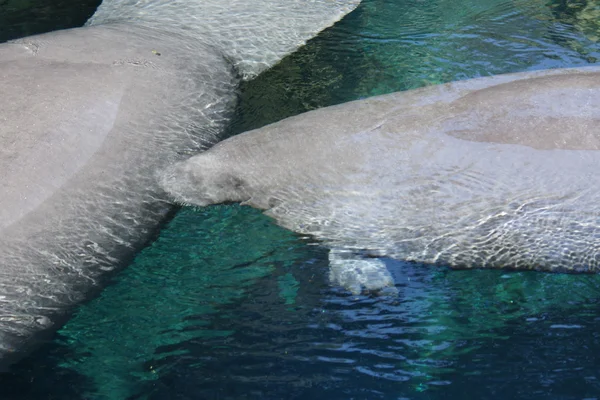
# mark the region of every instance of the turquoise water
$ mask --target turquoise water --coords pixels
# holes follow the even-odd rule
[[[53,341],[0,377],[0,398],[15,399],[566,399],[600,398],[600,371],[594,355],[600,354],[600,277],[490,271],[454,271],[385,260],[394,275],[399,293],[398,298],[355,296],[330,285],[327,279],[327,250],[278,227],[255,210],[237,206],[219,206],[196,210],[183,208],[157,238],[97,298],[79,307],[72,320],[55,335]],[[242,86],[238,111],[228,134],[234,134],[311,109],[354,99],[441,82],[514,71],[583,65],[600,61],[600,1],[502,0],[366,0],[359,9],[262,76]],[[0,26],[4,39],[48,28],[47,21],[81,23],[94,3],[55,2],[51,8],[40,2],[0,1],[0,8],[21,11],[0,14],[6,24]],[[44,12],[28,14],[33,8]]]

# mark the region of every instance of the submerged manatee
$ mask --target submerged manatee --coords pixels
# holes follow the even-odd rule
[[[464,81],[375,97],[305,113],[220,142],[208,151],[169,168],[162,177],[162,184],[179,203],[203,206],[228,201],[241,202],[264,210],[281,225],[300,233],[314,235],[331,247],[332,279],[356,292],[363,288],[374,289],[393,283],[379,256],[461,268],[505,268],[596,273],[600,266],[600,67],[529,72]]]
[[[200,149],[218,140],[234,104],[236,86],[240,79],[253,77],[354,8],[360,0],[164,0],[105,0],[85,27],[29,37],[0,45],[0,91],[4,100],[0,105],[0,368],[5,368],[62,323],[72,306],[98,287],[100,275],[125,264],[152,235],[171,208],[156,181],[155,172],[180,159],[189,149]]]

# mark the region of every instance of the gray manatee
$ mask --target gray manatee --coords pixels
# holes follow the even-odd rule
[[[156,172],[182,158],[187,151],[201,149],[217,141],[235,105],[235,89],[241,78],[251,78],[356,7],[358,0],[251,0],[105,0],[85,27],[29,37],[0,45],[0,159],[0,370],[18,359],[64,322],[72,306],[102,286],[102,275],[126,264],[154,234],[172,207],[157,182]]]
[[[375,97],[309,112],[224,140],[205,152],[167,169],[161,178],[162,184],[179,203],[202,206],[232,201],[263,209],[283,227],[318,238],[331,248],[331,279],[355,292],[388,286],[394,283],[379,256],[459,268],[504,268],[596,273],[600,266],[600,67],[562,69],[503,75],[457,82]]]

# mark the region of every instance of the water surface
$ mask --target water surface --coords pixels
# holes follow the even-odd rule
[[[600,353],[600,276],[555,275],[531,272],[457,271],[385,260],[397,281],[398,297],[355,296],[327,282],[327,249],[278,227],[257,211],[239,206],[219,206],[196,210],[183,208],[154,242],[95,299],[79,307],[73,319],[55,335],[53,341],[16,366],[11,374],[0,375],[1,399],[569,399],[600,398],[600,371],[595,356]],[[239,133],[307,110],[374,95],[459,79],[526,70],[587,65],[600,61],[600,3],[596,1],[498,0],[365,0],[359,9],[259,78],[242,85],[237,113],[227,134]],[[23,10],[42,9],[39,2],[0,2],[0,39],[48,29],[47,21],[81,23],[93,5],[70,1],[50,3],[43,15],[3,12],[19,3]]]

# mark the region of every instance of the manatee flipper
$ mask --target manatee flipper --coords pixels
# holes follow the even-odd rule
[[[148,1],[132,0],[104,0],[92,18],[88,21],[88,25],[108,24],[125,20],[135,21],[136,24],[156,27],[179,34],[184,33],[216,48],[233,64],[244,79],[255,77],[304,44],[322,30],[331,25],[358,6],[361,0],[263,0],[259,1],[237,0],[205,0],[201,1],[179,0],[152,0]],[[177,24],[164,24],[165,19],[173,19]]]
[[[381,292],[387,294],[393,294],[397,292],[394,286],[394,280],[386,265],[382,260],[375,258],[366,258],[358,254],[348,250],[332,248],[329,253],[329,264],[330,266],[329,277],[332,283],[343,287],[356,295],[360,294],[364,291],[371,292]]]

